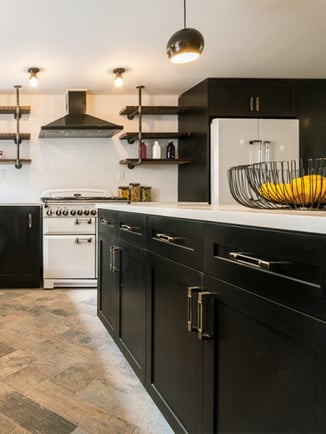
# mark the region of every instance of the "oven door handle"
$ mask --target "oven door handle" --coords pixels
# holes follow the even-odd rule
[[[82,224],[80,223],[87,222],[85,223],[90,224],[92,223],[92,219],[90,218],[77,218],[74,220],[74,224],[77,225]]]
[[[77,244],[86,243],[92,243],[92,239],[91,237],[89,238],[79,238],[78,236],[75,240],[76,245]]]

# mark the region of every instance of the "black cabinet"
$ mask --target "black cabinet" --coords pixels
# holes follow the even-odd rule
[[[39,206],[2,206],[0,210],[0,287],[12,288],[17,287],[40,287],[42,274],[41,259],[41,210]]]
[[[117,265],[117,253],[118,249],[117,230],[117,213],[107,210],[100,210],[98,220],[98,288],[97,309],[99,317],[113,338],[116,338],[118,333],[118,305],[119,283],[119,275]]]
[[[214,117],[270,117],[292,117],[296,116],[296,86],[295,81],[278,79],[209,79],[208,86],[208,108],[209,116]]]
[[[204,432],[229,433],[325,433],[326,426],[325,340],[326,336],[325,307],[325,267],[322,257],[326,246],[324,237],[318,235],[222,224],[208,224],[205,229],[204,288],[199,306],[202,312],[199,316],[198,326],[204,339],[204,371],[209,375],[204,377],[203,397],[204,417]]]
[[[154,400],[157,404],[175,432],[185,432],[200,433],[202,416],[201,399],[201,345],[194,335],[187,331],[187,295],[188,287],[201,287],[202,281],[202,274],[194,269],[178,264],[160,256],[151,254],[149,258],[148,278],[149,286],[148,306],[149,310],[149,319],[148,370],[147,389]]]
[[[206,314],[211,308],[213,333],[209,332],[212,341],[205,341],[205,352],[204,371],[207,375],[203,391],[204,424],[203,432],[236,434],[243,433],[259,434],[292,433],[326,433],[326,387],[325,356],[326,324],[317,319],[215,278],[205,276],[204,285],[208,300],[204,303]]]
[[[106,210],[99,210],[99,229],[98,262],[99,266],[98,279],[98,315],[101,320],[143,383],[145,379],[145,324],[146,314],[145,310],[146,302],[145,253],[144,249],[145,229],[145,216],[131,213],[122,213]]]

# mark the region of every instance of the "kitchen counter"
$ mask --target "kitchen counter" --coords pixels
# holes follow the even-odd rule
[[[228,206],[214,206],[204,203],[188,203],[184,202],[176,203],[167,203],[161,202],[141,203],[121,204],[115,202],[111,203],[100,203],[96,204],[97,208],[139,213],[197,220],[262,227],[286,230],[290,230],[322,234],[326,234],[326,211],[266,209],[267,210],[246,208],[240,205]]]

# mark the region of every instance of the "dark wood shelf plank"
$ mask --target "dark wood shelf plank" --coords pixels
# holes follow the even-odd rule
[[[180,165],[187,164],[191,163],[191,159],[185,158],[183,159],[143,159],[141,163],[141,165]],[[139,159],[123,159],[125,160],[120,160],[120,164],[123,165],[131,165],[139,161],[137,160]]]
[[[16,138],[16,133],[0,133],[0,140],[15,140]],[[30,133],[20,133],[19,135],[21,140],[29,140],[31,135]]]
[[[16,106],[0,106],[0,114],[15,114],[16,112]],[[21,115],[22,114],[29,114],[31,109],[30,106],[21,106],[19,107]]]
[[[191,133],[189,132],[143,132],[142,134],[142,138],[145,139],[168,139],[185,137],[189,137]],[[128,132],[123,134],[118,138],[121,140],[126,140],[131,144],[135,142],[138,138],[138,133],[136,132]]]
[[[186,111],[187,109],[186,107],[170,106],[142,106],[142,115],[175,115]],[[137,106],[126,106],[121,110],[119,114],[122,115],[127,115],[128,119],[133,119],[134,117],[135,116],[139,114],[139,107]]]
[[[16,163],[17,160],[12,158],[0,158],[0,164],[12,164]],[[20,158],[20,162],[23,164],[29,164],[31,163],[31,159],[26,159]]]

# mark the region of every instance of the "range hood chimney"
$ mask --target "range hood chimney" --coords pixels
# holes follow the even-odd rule
[[[68,90],[66,96],[67,115],[64,116],[46,125],[42,126],[39,136],[41,138],[106,138],[111,137],[123,129],[123,127],[95,117],[90,115],[86,114],[86,91],[82,90]]]

